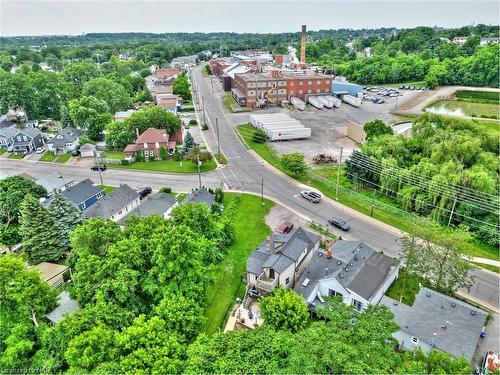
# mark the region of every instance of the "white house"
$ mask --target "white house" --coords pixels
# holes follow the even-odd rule
[[[68,152],[73,151],[77,148],[78,144],[82,131],[79,129],[69,126],[64,128],[55,136],[47,142],[48,146],[48,150],[55,154]]]
[[[459,37],[454,37],[453,39],[453,43],[460,45],[464,45],[467,42],[468,38],[468,37],[461,36]]]
[[[362,311],[367,305],[378,303],[392,283],[398,276],[400,261],[376,251],[361,241],[353,241],[339,240],[327,251],[320,250],[316,251],[301,277],[296,284],[294,290],[303,296],[312,311],[324,303],[324,297],[333,296],[341,296],[346,304],[353,305],[357,311]]]
[[[35,182],[40,185],[44,187],[47,191],[47,198],[57,193],[64,191],[73,185],[75,179],[67,178],[63,177],[59,172],[53,172],[42,177],[36,180]]]
[[[480,40],[480,44],[481,46],[485,45],[494,44],[498,44],[500,40],[500,38],[496,37],[489,37],[487,38],[481,38]]]
[[[117,222],[122,226],[124,226],[129,218],[134,216],[139,218],[146,217],[153,215],[157,215],[161,216],[166,219],[170,218],[171,213],[174,208],[178,206],[178,202],[176,197],[170,194],[166,193],[158,193],[143,199],[142,203],[132,210],[126,215]]]
[[[140,195],[128,185],[122,184],[120,187],[110,193],[105,195],[99,199],[99,201],[84,211],[87,218],[94,217],[100,217],[117,222],[129,213],[133,211],[140,203]]]
[[[284,288],[293,288],[299,278],[310,260],[314,251],[318,249],[321,237],[318,235],[303,229],[299,228],[286,234],[280,233],[274,233],[251,254],[247,261],[247,285],[251,295],[265,295],[270,293],[275,287],[280,286]]]

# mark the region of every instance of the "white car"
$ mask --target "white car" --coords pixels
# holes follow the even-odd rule
[[[42,147],[40,147],[35,150],[36,154],[41,154],[46,150]]]

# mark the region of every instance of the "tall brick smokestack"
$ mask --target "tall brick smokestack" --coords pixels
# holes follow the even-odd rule
[[[306,60],[306,46],[307,36],[306,29],[306,25],[302,25],[301,42],[300,58],[300,62],[301,64],[305,64]]]

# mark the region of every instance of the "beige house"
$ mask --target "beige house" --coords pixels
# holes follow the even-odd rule
[[[293,288],[296,282],[300,277],[316,249],[318,249],[321,237],[318,235],[303,229],[299,228],[289,233],[274,233],[253,252],[247,261],[247,285],[250,294],[256,296],[270,294],[275,287],[280,286],[284,288]]]

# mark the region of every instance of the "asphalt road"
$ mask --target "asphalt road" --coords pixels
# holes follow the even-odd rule
[[[202,174],[202,185],[209,187],[217,187],[222,185],[231,190],[261,194],[262,185],[264,195],[291,209],[300,215],[316,222],[324,224],[333,216],[341,217],[350,224],[351,230],[348,235],[341,233],[344,238],[362,240],[373,247],[381,250],[388,255],[398,257],[400,250],[398,240],[401,234],[393,228],[349,209],[335,202],[325,199],[319,204],[310,203],[299,196],[299,192],[303,189],[300,184],[288,177],[274,171],[249,153],[241,143],[235,132],[235,127],[241,120],[241,116],[236,116],[226,113],[218,100],[212,93],[210,85],[203,77],[199,69],[194,69],[193,74],[195,85],[204,102],[209,130],[204,133],[208,148],[213,152],[217,152],[217,123],[219,132],[220,148],[228,160],[228,165],[213,171]],[[116,185],[126,183],[135,188],[146,185],[157,189],[167,185],[177,192],[187,192],[198,185],[198,176],[189,174],[184,175],[176,174],[143,172],[137,170],[109,169],[103,173],[104,185]],[[88,167],[83,167],[0,158],[0,170],[12,175],[25,172],[35,177],[40,177],[57,169],[67,177],[71,177],[78,181],[89,177],[96,183],[100,182],[98,172],[91,172]],[[499,276],[493,273],[475,270],[476,282],[470,293],[471,297],[486,304],[499,307]]]

